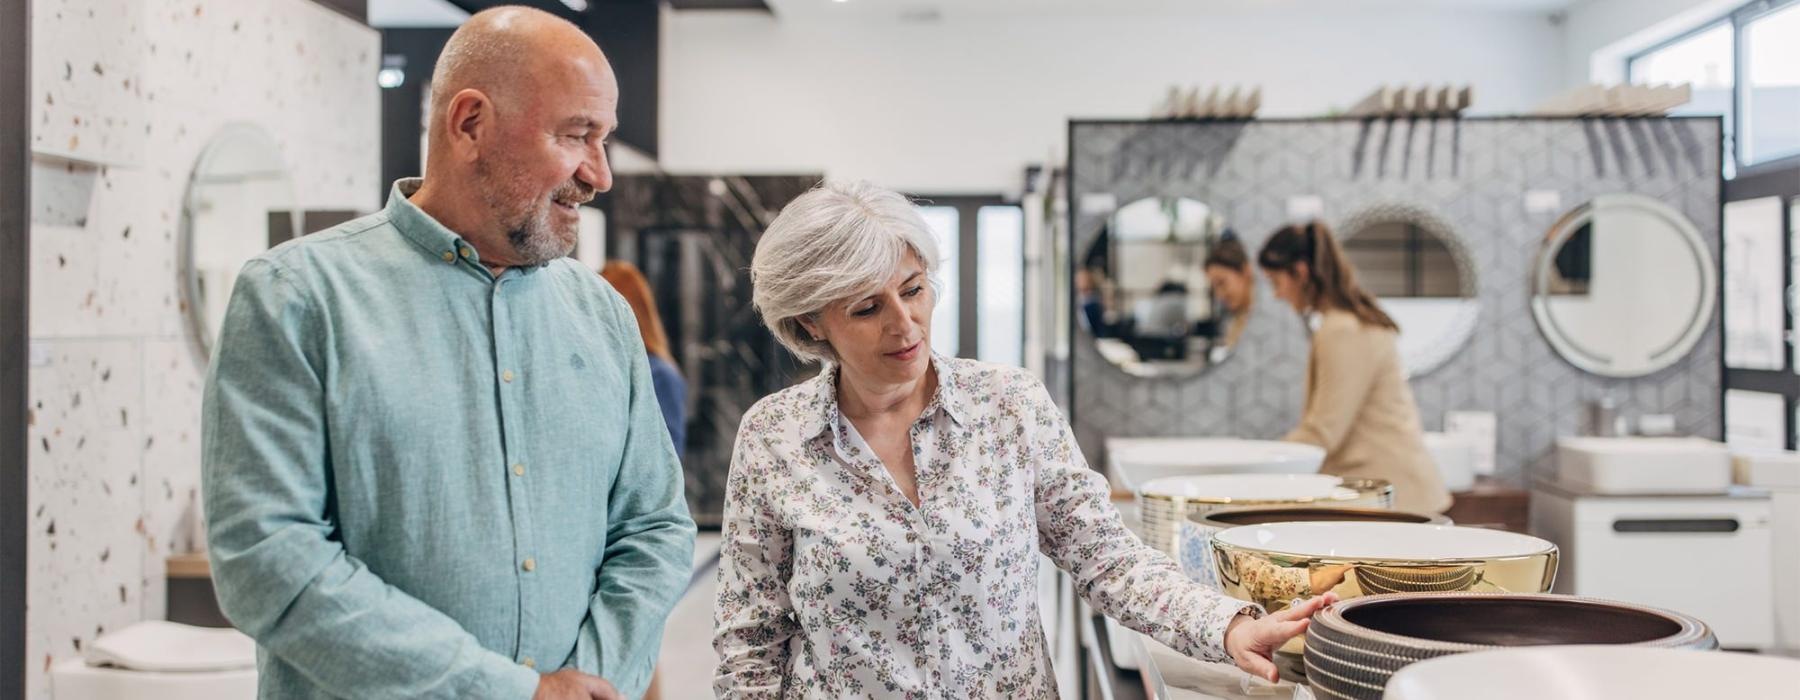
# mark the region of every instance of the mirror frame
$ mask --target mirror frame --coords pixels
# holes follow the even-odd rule
[[[1696,226],[1680,212],[1657,200],[1639,194],[1608,194],[1597,196],[1564,214],[1553,226],[1538,252],[1531,281],[1530,298],[1532,313],[1540,332],[1560,357],[1581,370],[1603,377],[1628,378],[1647,376],[1671,367],[1689,354],[1706,332],[1715,312],[1719,297],[1717,264]],[[1647,369],[1619,369],[1603,358],[1593,356],[1569,339],[1550,314],[1546,299],[1556,252],[1579,229],[1581,222],[1591,220],[1594,212],[1603,207],[1632,207],[1642,209],[1666,221],[1691,251],[1700,276],[1700,298],[1683,333],[1666,346],[1650,355],[1651,363]]]
[[[296,238],[302,235],[303,214],[298,187],[293,185],[294,179],[277,141],[262,127],[251,122],[235,121],[224,124],[207,139],[189,174],[183,195],[178,225],[178,273],[181,277],[182,292],[186,298],[186,315],[201,367],[209,367],[216,340],[207,325],[205,310],[201,300],[198,274],[194,266],[195,250],[193,219],[202,171],[217,154],[222,144],[233,138],[247,139],[262,142],[280,163],[282,170],[288,173],[293,205],[289,213]],[[224,290],[228,296],[232,290]]]
[[[1384,223],[1408,223],[1426,230],[1444,244],[1458,268],[1460,290],[1464,299],[1477,302],[1472,311],[1459,315],[1445,336],[1449,341],[1434,344],[1429,353],[1420,356],[1410,365],[1403,364],[1404,377],[1408,380],[1425,376],[1441,368],[1466,347],[1472,340],[1481,315],[1481,300],[1478,269],[1467,246],[1445,218],[1422,206],[1400,202],[1385,202],[1366,207],[1343,220],[1335,229],[1340,232],[1340,245],[1346,247],[1357,233],[1371,226]]]

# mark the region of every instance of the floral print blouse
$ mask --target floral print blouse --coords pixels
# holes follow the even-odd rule
[[[1169,557],[1145,545],[1124,527],[1103,478],[1086,466],[1065,420],[1039,382],[1021,369],[933,356],[939,388],[911,430],[920,505],[914,507],[836,404],[835,369],[760,401],[741,420],[727,487],[713,646],[722,657],[713,685],[720,698],[1056,698],[1056,691],[1037,606],[1037,569],[1040,551],[1073,576],[1079,593],[1100,611],[1190,656],[1222,662],[1225,627],[1238,613],[1263,614],[1255,605],[1231,599],[1185,577]]]

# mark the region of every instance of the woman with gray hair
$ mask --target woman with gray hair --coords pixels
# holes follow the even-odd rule
[[[825,365],[818,377],[759,401],[741,420],[727,487],[713,645],[722,657],[713,685],[719,697],[837,698],[860,697],[1054,698],[1057,694],[1037,608],[1037,567],[1040,551],[1073,576],[1082,595],[1099,610],[1187,655],[1235,664],[1272,681],[1272,650],[1306,629],[1308,616],[1333,599],[1324,595],[1267,617],[1258,606],[1227,598],[1186,578],[1170,560],[1125,530],[1102,477],[1087,467],[1062,416],[1040,384],[1023,370],[934,355],[929,338],[939,256],[933,234],[908,200],[893,192],[859,183],[826,185],[800,196],[783,211],[761,239],[752,262],[753,300],[768,328],[792,352]]]

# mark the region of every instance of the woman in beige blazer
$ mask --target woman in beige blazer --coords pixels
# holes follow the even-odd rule
[[[1322,446],[1327,452],[1321,471],[1327,474],[1385,479],[1394,485],[1396,507],[1404,510],[1438,513],[1450,508],[1451,498],[1423,442],[1421,421],[1396,348],[1397,324],[1379,308],[1374,297],[1360,287],[1340,245],[1325,224],[1316,221],[1302,225],[1289,225],[1275,232],[1259,251],[1258,263],[1272,283],[1275,295],[1304,315],[1317,315],[1305,385],[1305,399],[1301,422],[1283,439]]]

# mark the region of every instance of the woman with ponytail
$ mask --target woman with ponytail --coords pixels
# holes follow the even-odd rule
[[[1304,316],[1317,316],[1305,385],[1305,402],[1300,424],[1284,439],[1321,446],[1328,453],[1320,471],[1333,475],[1378,478],[1393,483],[1397,508],[1423,512],[1443,512],[1452,501],[1425,446],[1417,408],[1405,378],[1396,343],[1399,327],[1358,284],[1354,270],[1332,232],[1320,221],[1280,228],[1263,244],[1257,263],[1270,279],[1275,295]]]

